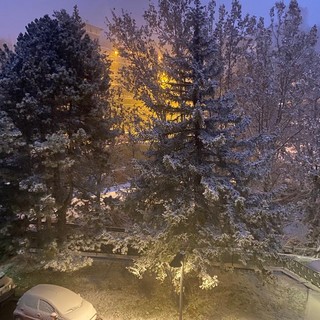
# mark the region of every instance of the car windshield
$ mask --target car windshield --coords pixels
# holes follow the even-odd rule
[[[81,299],[80,303],[77,305],[72,306],[71,308],[65,311],[63,311],[63,314],[67,314],[81,307],[83,300]]]
[[[4,273],[2,272],[0,272],[0,287],[3,287],[6,283],[7,281]]]

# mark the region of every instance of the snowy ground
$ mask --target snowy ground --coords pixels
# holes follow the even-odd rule
[[[18,294],[22,293],[30,287],[38,283],[53,283],[67,287],[74,291],[79,293],[93,304],[104,319],[113,320],[161,320],[178,319],[178,308],[177,301],[172,293],[168,284],[160,284],[149,278],[138,280],[126,270],[123,262],[110,262],[100,261],[94,263],[94,266],[69,274],[46,271],[28,272],[25,265],[19,261],[20,271],[15,266],[9,269],[10,274],[15,280],[18,286]],[[303,319],[306,311],[308,293],[305,287],[287,276],[277,275],[265,283],[251,271],[245,271],[223,272],[216,268],[215,273],[219,275],[220,285],[212,291],[206,292],[198,289],[197,284],[187,279],[186,284],[186,294],[183,320],[209,320],[213,319],[228,320],[296,320]]]
[[[17,290],[18,296],[37,283],[52,283],[64,286],[80,294],[93,304],[102,318],[107,320],[170,320],[179,318],[177,297],[172,293],[169,284],[161,284],[150,277],[142,280],[137,279],[126,270],[124,262],[96,261],[93,266],[73,273],[61,273],[46,271],[28,271],[29,261],[14,260],[11,265],[0,266],[0,270],[8,270],[18,286]],[[309,290],[300,282],[280,273],[274,274],[273,278],[264,281],[252,271],[243,271],[225,272],[214,268],[214,273],[218,275],[220,283],[218,287],[208,292],[203,291],[198,288],[198,284],[186,279],[185,284],[186,289],[185,304],[183,316],[183,320],[319,320],[320,308],[320,293]],[[307,229],[297,216],[286,225],[284,241],[295,245],[302,246],[306,240]]]

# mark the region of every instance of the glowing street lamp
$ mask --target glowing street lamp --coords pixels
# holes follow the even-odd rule
[[[183,251],[179,251],[169,265],[174,268],[178,268],[181,267],[180,287],[179,306],[179,320],[182,320],[182,316],[183,300],[183,285],[184,267],[184,258],[185,254]]]

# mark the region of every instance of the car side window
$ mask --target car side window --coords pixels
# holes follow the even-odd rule
[[[33,309],[37,309],[38,302],[38,298],[31,295],[29,295],[25,297],[23,301],[25,305]]]
[[[48,303],[45,301],[40,299],[39,304],[39,310],[46,313],[50,314],[54,312],[55,311],[53,307]]]

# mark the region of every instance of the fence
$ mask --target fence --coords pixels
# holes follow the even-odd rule
[[[275,259],[273,265],[287,269],[297,275],[311,283],[317,287],[320,288],[320,272],[317,272],[311,269],[300,262],[295,260],[291,257],[280,255],[278,255]]]
[[[288,270],[312,284],[320,289],[320,272],[315,271],[311,269],[311,268],[296,260],[295,260],[293,256],[289,256],[278,254],[273,258],[266,258],[266,261],[262,263],[263,267],[280,267]],[[233,254],[231,255],[226,255],[223,260],[223,263],[229,265],[233,266],[237,266],[241,268],[250,268],[255,269],[254,266],[261,265],[257,260],[253,260],[251,264],[250,261],[246,266],[242,265],[241,261],[239,259],[238,255]]]

